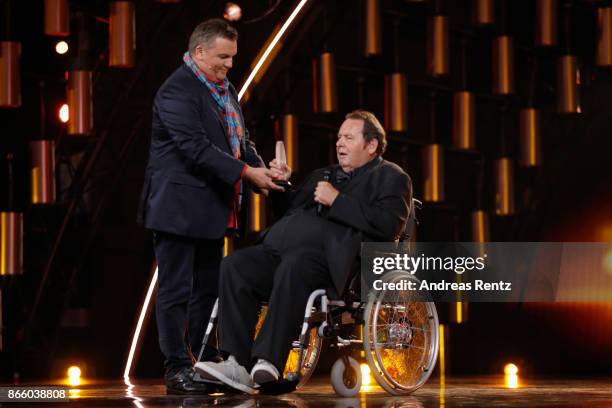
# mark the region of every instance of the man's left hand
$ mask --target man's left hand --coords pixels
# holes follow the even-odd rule
[[[316,187],[314,194],[314,201],[322,204],[326,206],[331,206],[339,194],[339,191],[334,188],[329,182],[325,181],[319,181]]]

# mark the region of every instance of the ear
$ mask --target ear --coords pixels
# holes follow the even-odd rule
[[[378,139],[377,139],[373,138],[375,139],[370,140],[367,145],[366,148],[369,154],[372,155],[376,153],[378,146]]]
[[[194,56],[197,60],[201,60],[203,56],[204,52],[204,48],[200,45],[195,48],[195,54]]]

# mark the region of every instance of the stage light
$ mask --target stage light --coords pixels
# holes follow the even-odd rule
[[[361,373],[362,377],[362,386],[367,386],[371,384],[371,370],[368,364],[364,363],[363,362],[360,366]]]
[[[512,160],[506,156],[495,160],[495,214],[501,216],[506,216],[513,215],[515,211],[514,184],[514,168]]]
[[[424,184],[423,187],[423,200],[427,202],[439,202],[444,201],[444,153],[442,144],[429,144],[424,146],[422,151],[423,163]]]
[[[8,211],[2,211],[0,214],[0,276],[18,275],[22,275],[24,271],[23,268],[23,213]]]
[[[225,6],[224,17],[226,20],[231,21],[236,21],[240,20],[242,16],[242,12],[241,7],[237,4],[232,2],[228,2]]]
[[[30,202],[33,204],[54,204],[56,200],[55,185],[55,142],[48,140],[38,140],[30,142],[30,158],[31,168],[30,166],[31,175],[30,179],[31,191]]]
[[[144,300],[139,316],[132,340],[124,373],[124,380],[129,384],[129,377],[132,366],[132,364],[136,351],[140,337],[140,335],[145,318],[157,283],[158,273],[158,268],[156,267]]]
[[[264,52],[260,57],[239,91],[238,96],[239,101],[245,102],[241,100],[249,88],[250,84],[254,82],[260,70],[276,46],[283,36],[285,32],[302,9],[309,0],[301,0],[281,27],[279,31],[274,34],[274,36],[267,46]]]
[[[262,195],[254,193],[252,190],[249,197],[249,232],[259,232],[264,228],[265,224],[265,202]]]
[[[518,373],[518,368],[515,364],[511,363],[504,365],[504,374],[508,376],[515,375],[519,374]]]
[[[79,389],[69,389],[69,398],[72,399],[76,399],[81,398],[80,393],[81,390]]]
[[[385,105],[384,115],[385,129],[396,132],[406,132],[408,128],[407,125],[408,120],[407,109],[407,83],[406,74],[397,72],[385,75],[384,85]]]
[[[63,123],[67,123],[69,119],[69,109],[68,104],[62,104],[58,112],[58,116],[61,122]]]
[[[21,106],[21,92],[20,65],[21,43],[9,41],[0,41],[0,108],[17,108]]]
[[[67,369],[68,380],[68,384],[72,386],[77,386],[81,384],[81,373],[82,375],[81,369],[77,366],[72,366]]]
[[[61,55],[65,54],[68,52],[69,48],[69,46],[67,42],[65,41],[58,41],[55,47],[56,52]]]
[[[515,389],[519,387],[518,376],[519,375],[514,374],[512,375],[506,375],[505,378],[505,384],[506,388]]]

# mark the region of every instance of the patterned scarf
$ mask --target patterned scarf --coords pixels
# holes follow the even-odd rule
[[[224,115],[227,126],[226,125],[233,154],[235,158],[240,158],[240,143],[244,134],[244,130],[240,120],[240,117],[229,97],[228,87],[229,83],[226,77],[221,84],[209,81],[204,72],[198,68],[188,52],[183,55],[183,60],[187,66],[191,69],[199,80],[205,84],[219,108],[220,112]]]

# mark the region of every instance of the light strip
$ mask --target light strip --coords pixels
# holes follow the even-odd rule
[[[157,283],[158,273],[158,267],[156,267],[152,278],[144,301],[133,337],[126,365],[124,372],[124,379],[128,380],[135,352],[140,338],[140,334],[145,317],[148,311],[149,306],[155,287]]]
[[[283,25],[279,31],[275,36],[251,72],[240,90],[238,94],[238,100],[240,101],[257,74],[268,57],[287,29],[291,24],[297,15],[308,1],[309,0],[301,0],[299,4],[295,8]]]

